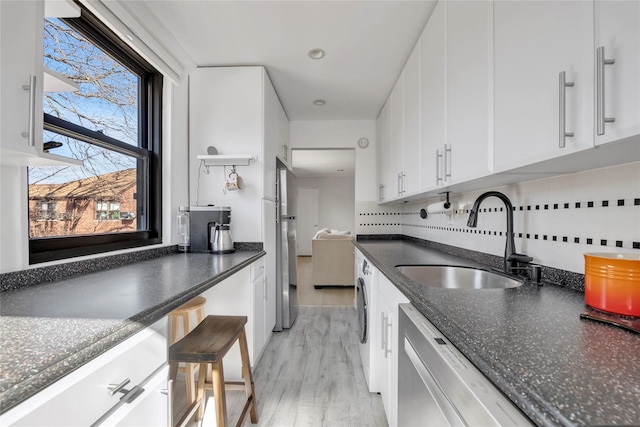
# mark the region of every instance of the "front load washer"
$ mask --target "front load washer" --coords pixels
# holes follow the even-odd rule
[[[377,375],[374,370],[376,366],[376,348],[377,334],[371,334],[371,322],[373,314],[377,305],[377,287],[378,271],[370,265],[366,258],[358,251],[356,251],[356,306],[358,318],[358,327],[359,349],[365,378],[370,392],[378,392]]]

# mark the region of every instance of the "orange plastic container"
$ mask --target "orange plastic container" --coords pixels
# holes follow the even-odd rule
[[[586,253],[585,258],[585,303],[594,308],[612,313],[636,317],[640,317],[640,255],[632,254],[598,253]]]

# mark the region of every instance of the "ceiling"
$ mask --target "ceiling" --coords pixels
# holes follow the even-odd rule
[[[335,0],[313,1],[300,0],[288,1],[118,0],[152,34],[165,44],[176,47],[199,66],[264,65],[272,81],[290,120],[355,120],[376,118],[422,31],[435,4],[435,0],[425,1],[374,0],[346,1]],[[318,60],[310,59],[308,52],[316,47],[326,51],[326,57]],[[313,105],[316,99],[327,100],[324,106]]]
[[[330,176],[355,177],[355,151],[352,149],[292,149],[292,166],[293,172],[296,177],[313,177]]]

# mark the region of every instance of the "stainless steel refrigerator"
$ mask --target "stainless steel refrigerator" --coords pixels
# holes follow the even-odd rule
[[[295,177],[286,167],[278,161],[278,165],[276,181],[277,195],[277,231],[276,248],[277,252],[276,285],[276,325],[273,331],[280,331],[291,328],[296,319],[298,310],[297,289],[296,217],[297,191]]]

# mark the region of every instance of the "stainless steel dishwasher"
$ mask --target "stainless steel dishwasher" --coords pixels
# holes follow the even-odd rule
[[[474,366],[411,304],[401,304],[399,312],[399,360],[398,423],[399,427],[426,426],[532,426],[531,422]]]

